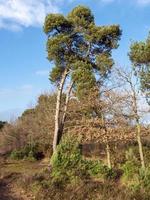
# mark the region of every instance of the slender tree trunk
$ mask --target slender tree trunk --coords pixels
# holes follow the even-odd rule
[[[106,148],[107,162],[108,168],[112,169],[111,168],[111,160],[110,151],[110,147],[108,142],[108,138],[107,140],[106,138]],[[103,114],[102,115],[102,126],[103,126],[106,137],[107,138],[107,129],[105,124],[105,120]]]
[[[62,119],[60,123],[59,130],[58,145],[60,141],[63,134],[63,130],[66,118],[67,111],[68,107],[68,103],[69,103],[70,96],[72,89],[74,83],[72,82],[71,82],[68,87],[67,93],[66,94],[66,98],[64,107]]]
[[[137,120],[137,138],[139,149],[140,159],[142,168],[145,169],[145,165],[143,151],[141,139],[141,128],[139,123]]]
[[[66,117],[68,106],[69,101],[70,97],[70,96],[74,82],[71,82],[69,85],[68,90],[66,95],[66,99],[64,109],[63,117],[62,118],[62,122],[60,122],[64,125]]]
[[[63,74],[58,88],[57,95],[56,105],[55,118],[55,128],[54,132],[53,145],[53,152],[55,152],[58,142],[59,132],[60,118],[60,114],[61,100],[63,88],[67,75],[67,70],[65,70]]]
[[[111,163],[110,150],[109,144],[107,142],[106,146],[107,160],[107,164],[110,169],[112,168]]]
[[[139,121],[138,109],[137,100],[137,96],[134,88],[131,82],[130,83],[133,94],[133,109],[135,116],[137,131],[137,135],[136,133],[137,137],[137,140],[139,148],[140,159],[142,168],[145,169],[145,164],[144,160],[143,149],[141,139],[141,127]]]

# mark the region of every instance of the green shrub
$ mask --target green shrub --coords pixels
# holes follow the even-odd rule
[[[122,167],[123,171],[123,175],[122,180],[124,180],[129,187],[134,191],[142,191],[146,194],[150,195],[149,191],[150,187],[150,167],[145,168],[147,169],[142,169],[138,162],[136,162],[134,158],[134,160],[129,159],[131,160],[127,161],[126,161]]]
[[[116,172],[114,169],[110,169],[100,161],[96,160],[92,161],[94,160],[85,160],[84,162],[83,160],[85,167],[86,165],[86,169],[90,175],[95,177],[102,178],[107,180],[110,179],[108,180],[113,180],[117,178],[118,176],[117,170]]]
[[[78,177],[84,175],[81,173],[85,171],[81,169],[83,168],[81,151],[79,147],[79,142],[75,137],[69,136],[68,135],[62,138],[62,142],[58,145],[56,152],[52,155],[50,163],[51,163],[52,169],[52,176],[54,181],[61,182],[67,182],[73,180],[71,179],[76,179],[77,175]]]
[[[143,186],[141,187],[149,190],[150,188],[150,167],[147,167],[145,170],[141,169],[139,171],[139,180],[140,186]]]
[[[125,179],[130,180],[132,180],[136,174],[137,175],[139,172],[139,167],[136,162],[132,161],[127,161],[123,164],[122,168],[123,172],[123,177],[124,175]]]
[[[104,178],[107,180],[116,180],[120,174],[118,174],[118,172],[112,168],[110,169],[108,168],[107,167],[104,175]]]
[[[104,170],[104,167],[100,161],[95,161],[89,160],[91,161],[87,161],[87,166],[89,173],[93,176],[95,176],[99,174],[103,174]]]
[[[150,163],[150,147],[148,146],[149,147],[145,146],[143,148],[144,157],[146,166],[147,164],[147,167]]]
[[[25,156],[23,151],[21,150],[15,150],[11,152],[10,157],[11,159],[18,160],[25,158],[23,157]]]
[[[128,187],[129,185],[131,190],[132,188],[132,191],[137,192],[143,192],[144,194],[145,195],[149,197],[150,197],[150,169],[149,167],[145,169],[145,170],[141,168],[139,168],[138,173],[134,175],[133,179],[132,177],[132,182],[130,178],[130,182],[128,182]]]
[[[68,135],[63,138],[61,143],[58,146],[56,151],[51,158],[52,174],[53,181],[59,185],[64,183],[71,182],[75,182],[75,183],[82,179],[83,181],[84,179],[85,178],[96,177],[104,179],[116,179],[117,175],[116,171],[112,169],[110,169],[106,166],[100,161],[88,160],[83,159],[81,153],[81,151],[79,147],[79,139],[78,141],[75,137],[69,136]]]
[[[139,152],[138,147],[134,146],[132,147],[130,147],[125,153],[126,161],[133,161],[138,163],[139,157]]]
[[[26,159],[30,161],[35,161],[36,159],[36,155],[34,151],[33,153],[32,149],[28,154],[27,158]]]
[[[26,159],[32,161],[36,160],[37,159],[38,151],[38,147],[39,146],[35,145],[30,146],[32,145],[26,145],[24,148],[17,150],[12,151],[10,155],[10,158],[15,160]]]
[[[56,151],[53,155],[51,159],[51,164],[53,168],[58,169],[68,169],[76,167],[77,165],[81,160],[82,159],[81,152],[79,148],[79,142],[73,137],[69,137],[67,136],[63,138],[62,142],[58,146]]]
[[[130,148],[126,151],[126,162],[122,165],[121,169],[123,170],[123,175],[124,179],[128,180],[129,181],[135,179],[137,179],[139,174],[140,164],[138,157],[139,156],[138,150],[135,145],[134,147]]]
[[[137,164],[141,165],[140,164],[140,160],[139,149],[137,145],[135,146],[133,146],[129,148],[126,152],[126,160],[130,160],[134,161],[133,160],[137,162]],[[143,151],[145,163],[147,165],[149,165],[150,161],[150,147],[144,146],[143,147]]]

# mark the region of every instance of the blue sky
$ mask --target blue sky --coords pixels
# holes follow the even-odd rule
[[[0,76],[1,74],[0,83],[0,120],[10,119],[12,117],[17,115],[26,108],[35,104],[38,95],[46,91],[54,91],[48,80],[48,74],[51,68],[50,64],[46,58],[46,52],[45,47],[46,41],[46,37],[43,32],[42,28],[44,19],[46,14],[51,12],[54,13],[58,12],[66,14],[75,6],[80,4],[88,6],[92,9],[97,25],[101,25],[120,24],[123,34],[120,43],[120,47],[112,53],[116,63],[117,63],[123,66],[129,66],[130,64],[127,54],[132,40],[144,40],[147,36],[148,32],[150,29],[150,0],[67,0],[0,0]]]

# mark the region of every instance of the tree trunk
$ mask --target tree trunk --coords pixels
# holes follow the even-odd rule
[[[66,95],[66,98],[64,107],[62,119],[60,123],[59,130],[58,145],[60,141],[63,134],[64,122],[65,124],[66,117],[68,106],[69,101],[70,97],[70,96],[72,89],[74,83],[72,81],[69,85]]]
[[[137,122],[137,138],[139,149],[139,151],[141,163],[142,168],[145,169],[145,164],[144,160],[143,151],[141,139],[141,128],[139,122]]]
[[[106,138],[106,148],[107,162],[108,168],[112,169],[111,168],[111,160],[110,151],[110,147],[108,142],[108,138],[107,140]],[[105,120],[103,114],[102,115],[102,126],[103,126],[106,137],[107,138],[107,129],[105,124]]]
[[[108,143],[107,142],[106,146],[107,160],[107,164],[110,169],[111,169],[112,166],[111,165],[110,150],[110,148]]]
[[[139,148],[140,159],[142,168],[145,169],[145,165],[143,151],[141,139],[141,127],[139,121],[138,109],[137,100],[137,96],[134,88],[132,84],[130,84],[132,89],[133,95],[133,111],[135,115],[136,124],[137,128],[137,135],[136,133],[137,137],[137,140]]]
[[[55,128],[54,132],[53,145],[53,152],[55,152],[58,142],[59,134],[60,118],[60,112],[61,104],[61,100],[63,88],[66,78],[67,74],[67,70],[65,70],[63,74],[58,88],[57,95],[56,105],[55,118]]]

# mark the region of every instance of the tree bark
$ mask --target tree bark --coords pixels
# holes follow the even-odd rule
[[[143,151],[141,139],[141,128],[139,122],[137,122],[137,138],[139,149],[140,159],[142,168],[145,169],[145,165]]]
[[[111,161],[110,152],[110,148],[108,143],[107,142],[106,147],[107,159],[107,163],[109,169],[110,167],[110,170],[112,166],[111,165]]]
[[[108,142],[108,138],[107,140],[106,138],[106,148],[107,162],[108,168],[112,169],[110,168],[112,167],[111,164],[111,160],[110,151],[110,147]],[[105,124],[105,120],[103,114],[102,115],[102,126],[103,126],[106,137],[107,138],[107,129]]]
[[[67,75],[67,69],[66,69],[63,74],[59,85],[58,87],[57,96],[56,104],[55,119],[55,128],[54,132],[53,145],[53,151],[54,153],[58,144],[59,136],[59,132],[60,120],[60,116],[61,100],[63,88]]]
[[[145,164],[144,160],[143,149],[141,139],[141,127],[139,122],[138,107],[137,102],[137,98],[135,90],[132,84],[132,82],[130,83],[133,94],[133,111],[135,115],[136,125],[137,129],[137,133],[136,136],[137,134],[137,139],[139,150],[141,165],[144,170],[145,168]]]
[[[63,134],[63,130],[66,118],[67,111],[68,107],[68,103],[69,103],[70,96],[74,82],[71,82],[68,87],[68,89],[66,94],[66,98],[64,107],[62,119],[60,123],[59,130],[58,143],[58,145],[60,141]]]
[[[137,129],[137,133],[136,136],[137,134],[137,139],[139,150],[141,165],[144,170],[145,168],[145,164],[144,160],[143,149],[141,139],[141,127],[139,121],[138,109],[137,102],[136,94],[134,89],[132,85],[133,97],[133,110],[135,114],[136,125]]]

